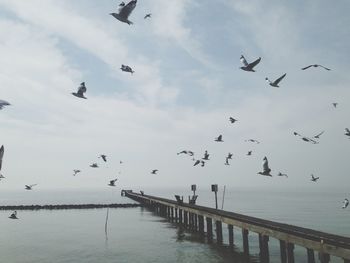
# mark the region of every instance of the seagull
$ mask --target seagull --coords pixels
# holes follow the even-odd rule
[[[263,159],[263,170],[264,171],[260,172],[257,173],[265,176],[269,176],[272,177],[271,173],[270,175],[271,170],[268,165],[268,161],[266,155]]]
[[[313,144],[317,144],[320,143],[310,138],[306,137],[302,137],[302,140],[308,142],[312,143]]]
[[[4,146],[2,145],[0,149],[0,178],[4,178],[3,174],[2,176],[1,173],[2,163],[4,152]]]
[[[201,160],[195,160],[195,162],[193,166],[195,166],[199,164],[201,164],[201,167],[204,167],[205,165],[205,161]]]
[[[321,67],[325,69],[326,70],[330,71],[331,69],[328,68],[318,64],[315,64],[307,66],[301,69],[304,70],[305,70],[311,67]]]
[[[324,132],[323,130],[322,132],[314,136],[313,138],[319,139],[319,138]]]
[[[103,154],[102,154],[97,158],[102,158],[104,162],[107,162],[106,156],[107,158],[107,156]]]
[[[222,137],[222,135],[219,135],[216,139],[215,137],[215,141],[218,142],[223,142]]]
[[[335,109],[337,107],[338,103],[332,103],[332,104],[334,107]]]
[[[194,152],[192,151],[188,151],[188,155],[191,156],[195,155],[194,154]]]
[[[151,174],[157,174],[158,170],[156,169],[154,170],[152,170]]]
[[[128,20],[129,15],[130,15],[136,6],[137,0],[133,0],[126,4],[123,2],[119,5],[120,7],[118,11],[120,12],[118,13],[109,13],[118,20],[122,22],[126,23],[130,25],[133,24],[132,22]]]
[[[244,140],[247,142],[252,142],[258,144],[259,144],[261,143],[257,140],[253,139]]]
[[[349,206],[349,201],[346,197],[343,202],[343,206],[342,207],[343,209],[347,208],[348,204]]]
[[[85,84],[85,82],[82,82],[79,87],[77,92],[70,93],[79,98],[87,99],[84,95],[84,94],[87,90]]]
[[[284,176],[288,178],[288,175],[286,174],[284,174],[280,172],[276,175],[279,176]]]
[[[17,216],[17,211],[15,211],[8,217],[11,219],[18,219]]]
[[[10,103],[4,100],[0,100],[0,110],[4,108],[6,106],[12,105]]]
[[[319,177],[315,177],[313,176],[315,175],[311,174],[311,181],[316,182],[318,182],[316,181],[320,178]]]
[[[232,153],[228,153],[227,159],[232,159],[233,154]]]
[[[234,123],[238,120],[233,118],[234,117],[230,117],[229,120],[231,123]]]
[[[227,156],[225,160],[227,161],[225,161],[225,165],[230,165],[228,161],[229,159]]]
[[[125,72],[129,72],[129,73],[133,74],[134,72],[130,66],[126,65],[124,65],[122,64],[120,69]]]
[[[347,128],[345,128],[345,135],[350,137],[350,130]],[[1,166],[0,164],[0,168],[1,170]],[[0,157],[1,157],[1,156],[0,155]]]
[[[115,185],[115,182],[119,179],[113,179],[115,180],[110,180],[109,184],[107,185],[112,186],[114,187]]]
[[[292,133],[296,136],[301,136],[299,133],[295,132]]]
[[[280,77],[279,78],[272,82],[266,77],[265,80],[268,82],[270,86],[275,87],[279,87],[278,85],[281,80],[286,76],[286,73]]]
[[[153,14],[149,13],[145,15],[144,18],[144,19],[151,18],[151,15]]]
[[[247,156],[251,156],[252,155],[252,151],[248,151]]]
[[[243,55],[241,55],[240,60],[244,66],[239,68],[245,71],[255,72],[255,70],[253,68],[261,61],[261,57],[258,58],[258,59],[251,63],[248,63]]]
[[[98,168],[99,167],[97,163],[94,163],[89,166],[93,168]]]
[[[80,170],[78,170],[76,169],[72,171],[74,172],[73,176],[75,176],[82,171]]]
[[[31,185],[25,185],[25,190],[32,190],[32,187],[36,186],[38,184],[33,184]]]
[[[188,151],[184,150],[178,153],[177,154],[177,155],[184,154],[188,154]]]
[[[209,160],[209,155],[207,151],[207,149],[204,154],[204,158],[201,159],[205,160]]]

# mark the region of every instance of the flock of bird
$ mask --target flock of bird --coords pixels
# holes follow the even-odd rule
[[[122,22],[130,25],[134,23],[129,20],[129,16],[135,8],[138,0],[133,0],[126,4],[123,2],[119,4],[118,11],[117,13],[110,13],[113,17]],[[210,155],[207,150],[204,153],[203,157],[196,159],[194,156],[194,152],[190,150],[182,150],[176,154],[181,155],[183,154],[192,157],[193,165],[194,166],[200,165],[201,167],[205,166],[206,162],[210,160]],[[248,63],[245,57],[241,55],[240,60],[243,65],[240,69],[249,72],[255,72],[254,68],[261,62],[261,57],[250,63]],[[295,131],[294,135],[298,137],[302,140],[314,144],[318,144],[320,137],[324,132],[324,130],[318,134],[310,137],[305,136]],[[262,171],[256,173],[263,176],[273,177],[266,155],[263,159]],[[83,99],[88,99],[84,95],[87,91],[85,82],[81,82],[76,92],[70,93],[75,97]],[[278,88],[282,80],[287,76],[286,72],[278,78],[272,81],[267,77],[265,79],[270,86]],[[319,64],[313,64],[302,68],[301,70],[306,70],[313,67],[315,68],[320,67],[330,72],[331,69]],[[1,173],[2,162],[4,154],[4,146],[1,146],[0,151],[0,180],[5,178]],[[135,72],[130,66],[122,64],[120,69],[124,72],[127,72],[132,74]],[[225,158],[224,165],[230,165],[229,160],[232,160],[233,154],[229,152]],[[7,106],[11,105],[10,103],[4,100],[0,100],[0,110]],[[214,139],[215,142],[222,143],[224,142],[223,135],[220,135]],[[116,178],[109,181],[108,186],[114,187],[118,179]],[[32,184],[30,185],[25,185],[25,190],[31,190],[38,184]],[[11,219],[18,219],[16,210],[8,217]],[[73,169],[73,176],[76,176],[83,171],[79,169]],[[349,204],[349,200],[345,197],[342,208],[346,208]],[[107,162],[107,157],[104,153],[98,156],[98,158],[102,158],[103,162]],[[246,142],[260,144],[260,141],[253,139],[247,139]],[[232,124],[236,123],[238,120],[230,116],[228,121]],[[316,182],[320,179],[312,174],[311,177],[311,182]],[[345,127],[345,135],[350,139],[350,130]],[[89,166],[92,168],[99,168],[98,163],[93,163]],[[279,172],[277,176],[289,177],[286,173]],[[149,13],[144,16],[144,19],[150,19],[153,14]],[[158,169],[151,170],[151,174],[158,174]],[[245,155],[250,156],[253,154],[251,150]],[[335,109],[339,103],[334,102],[333,105]]]

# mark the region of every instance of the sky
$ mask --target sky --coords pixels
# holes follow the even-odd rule
[[[6,178],[0,181],[0,189],[23,189],[24,184],[38,184],[37,189],[75,189],[106,188],[109,180],[118,178],[118,187],[137,190],[149,187],[188,187],[195,182],[199,188],[206,189],[213,183],[229,187],[337,189],[350,185],[349,168],[350,141],[344,134],[344,128],[350,128],[349,75],[350,18],[347,11],[350,7],[349,1],[340,0],[335,4],[329,1],[221,0],[216,1],[200,0],[139,0],[135,9],[129,18],[135,24],[129,25],[119,21],[108,14],[117,11],[119,2],[108,0],[44,0],[0,0],[0,98],[12,104],[0,111],[0,144],[5,146],[2,173]],[[211,157],[204,167],[194,166],[190,156],[175,154],[183,150],[193,150],[197,159],[202,158],[206,149]],[[255,73],[242,71],[240,60],[242,54],[250,62],[261,57]],[[294,130],[310,138],[324,130],[319,144],[306,143],[293,135]],[[273,177],[266,177],[256,174],[261,170],[264,155],[268,158]],[[84,80],[87,88],[86,100],[76,98],[72,94]],[[279,88],[270,87],[265,81],[265,76],[273,80],[287,73]],[[311,68],[302,72],[301,67],[317,63],[333,69]],[[129,65],[136,72],[132,75],[120,70],[121,64]],[[230,165],[224,165],[227,152],[234,153]],[[213,140],[221,133],[225,142],[219,144]],[[310,181],[311,173],[321,178],[316,184]],[[107,164],[97,157],[105,153],[108,159]],[[260,144],[245,142],[249,138],[260,140]],[[289,178],[275,176],[278,172],[287,173]],[[101,166],[97,170],[88,166],[95,162]],[[73,169],[81,169],[81,173],[73,178]],[[234,125],[229,122],[230,115],[238,120]],[[153,13],[150,19],[143,18],[146,13]],[[151,174],[152,169],[159,169],[158,174]],[[336,109],[332,106],[333,101],[339,103]],[[251,150],[252,156],[245,155]]]

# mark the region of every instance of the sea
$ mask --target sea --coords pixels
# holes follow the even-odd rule
[[[118,208],[108,209],[18,211],[18,220],[12,220],[8,218],[12,211],[0,211],[0,263],[39,263],[88,262],[101,263],[124,262],[137,263],[196,262],[200,263],[259,262],[258,234],[249,233],[250,258],[245,258],[242,253],[242,241],[240,229],[235,229],[235,249],[228,247],[228,228],[223,224],[224,245],[209,244],[195,233],[189,232],[144,208],[135,208]],[[288,189],[226,188],[224,196],[222,188],[217,197],[218,208],[256,217],[299,226],[350,237],[350,208],[342,209],[342,201],[350,194],[345,190]],[[134,201],[120,195],[121,189],[112,187],[107,190],[97,189],[83,190],[42,190],[38,188],[31,191],[0,191],[0,205],[65,204],[108,203],[135,203]],[[163,189],[144,189],[146,194],[174,199],[174,194],[183,195],[185,201],[192,192],[185,188]],[[198,195],[197,204],[215,208],[215,196],[209,189],[199,190],[195,193]],[[271,237],[269,242],[270,262],[280,262],[279,242]],[[307,262],[306,248],[295,246],[295,262]],[[344,262],[340,259],[331,257],[331,262]],[[108,211],[107,229],[104,228]]]

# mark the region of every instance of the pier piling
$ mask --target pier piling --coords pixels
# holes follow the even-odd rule
[[[207,233],[208,242],[210,242],[210,244],[213,240],[212,222],[212,219],[208,217],[206,217]]]
[[[222,227],[222,222],[220,221],[216,221],[216,236],[217,242],[218,244],[222,244],[223,242]]]
[[[248,230],[243,228],[242,231],[243,247],[243,251],[245,255],[249,255],[249,241],[248,236],[249,232]]]
[[[228,224],[230,225],[228,225],[229,239],[229,244],[232,248],[234,244],[234,238],[233,225]]]

